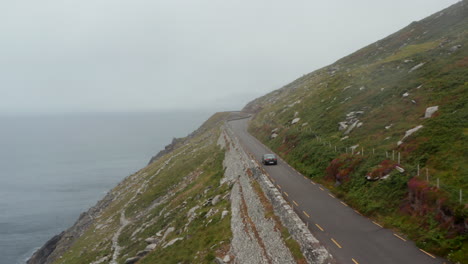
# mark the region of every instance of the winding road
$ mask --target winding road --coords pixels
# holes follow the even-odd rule
[[[449,262],[420,249],[411,241],[407,240],[404,236],[384,228],[380,224],[365,217],[335,197],[324,187],[314,182],[297,172],[280,158],[277,166],[264,166],[265,171],[269,174],[271,180],[281,192],[286,200],[293,206],[296,212],[307,225],[312,233],[329,251],[339,263],[364,264],[430,264],[435,263],[440,264]],[[263,154],[273,152],[246,131],[248,119],[241,119],[228,122],[244,148],[244,149],[260,161]]]

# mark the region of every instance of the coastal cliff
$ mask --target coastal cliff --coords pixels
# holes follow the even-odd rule
[[[125,179],[92,208],[82,215],[72,227],[51,239],[31,257],[27,264],[72,263],[155,263],[177,263],[181,262],[200,263],[287,263],[334,263],[332,256],[312,235],[291,208],[287,209],[287,203],[275,193],[258,166],[250,162],[251,158],[246,154],[229,129],[228,119],[243,117],[238,113],[218,113],[213,116],[194,133],[169,147],[146,167]]]

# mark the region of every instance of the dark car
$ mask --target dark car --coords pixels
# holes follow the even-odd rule
[[[266,165],[272,164],[275,165],[277,164],[277,159],[276,155],[272,154],[264,154],[262,158],[262,163]]]

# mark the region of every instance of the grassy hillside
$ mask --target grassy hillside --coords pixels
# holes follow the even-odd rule
[[[343,199],[363,213],[385,223],[387,227],[399,229],[404,232],[422,248],[462,263],[468,263],[468,209],[468,23],[468,1],[465,0],[425,19],[412,23],[405,28],[342,59],[331,65],[306,75],[280,89],[255,100],[247,105],[245,110],[256,114],[250,125],[251,132],[304,174],[326,184]],[[427,108],[437,106],[437,110],[429,117],[425,117]],[[415,132],[404,137],[411,128]]]
[[[221,218],[222,211],[230,211],[230,203],[226,197],[230,190],[229,184],[219,185],[224,172],[222,164],[224,152],[216,143],[220,133],[220,124],[226,117],[226,113],[218,113],[208,120],[198,133],[193,134],[184,144],[175,148],[170,154],[153,161],[149,166],[128,177],[109,193],[113,199],[99,214],[85,231],[54,263],[108,263],[113,260],[117,263],[124,263],[133,256],[144,255],[138,263],[181,263],[212,263],[216,256],[224,256],[229,249],[230,242],[232,235],[230,229],[230,214]],[[155,250],[144,250],[150,244],[157,245]],[[208,202],[216,196],[221,199],[216,203]],[[117,258],[112,257],[117,250],[119,253]]]

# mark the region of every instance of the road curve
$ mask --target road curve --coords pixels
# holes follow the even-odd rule
[[[307,225],[310,230],[335,258],[338,263],[365,264],[440,264],[449,262],[417,248],[414,243],[388,229],[383,228],[377,223],[363,216],[335,197],[324,187],[314,182],[297,172],[280,158],[277,166],[264,166],[265,171],[269,174],[271,180],[281,192],[286,200],[293,206],[296,212]],[[259,162],[263,154],[273,152],[246,131],[248,119],[241,119],[228,122],[246,151],[251,153]]]

